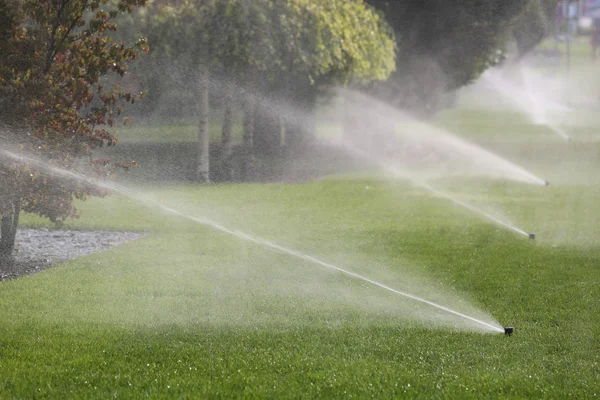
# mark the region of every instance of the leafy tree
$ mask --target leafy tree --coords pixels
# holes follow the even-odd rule
[[[399,1],[379,0],[366,0],[371,4],[383,12],[389,24],[393,27],[398,44],[397,61],[397,70],[385,84],[377,88],[380,95],[404,108],[428,112],[437,107],[437,103],[445,93],[456,89],[474,80],[486,69],[501,59],[505,43],[515,19],[521,14],[528,1],[518,0],[414,0]]]
[[[331,84],[344,85],[351,82],[367,83],[376,80],[385,80],[395,68],[395,47],[392,31],[381,15],[362,1],[345,1],[341,0],[323,1],[293,0],[286,3],[290,10],[281,23],[281,32],[278,38],[281,44],[280,57],[281,70],[275,76],[274,89],[270,89],[277,96],[287,100],[292,109],[299,110],[306,116],[313,114],[320,88]],[[293,112],[286,119],[286,144],[293,148],[302,143],[305,137],[310,137],[314,128],[314,122],[298,121]],[[258,151],[271,148],[267,153],[272,153],[280,133],[276,126],[272,134],[273,138],[264,140],[256,146]],[[266,129],[257,129],[257,133],[264,135],[270,131]]]
[[[530,0],[525,10],[516,21],[512,31],[513,36],[517,45],[518,59],[520,59],[535,48],[540,42],[550,34],[553,30],[556,17],[556,8],[560,0]]]
[[[111,72],[123,77],[127,70],[127,64],[138,56],[139,51],[148,49],[143,39],[131,46],[115,42],[108,34],[118,29],[113,20],[119,13],[130,13],[136,8],[144,5],[145,0],[6,0],[0,0],[0,119],[0,137],[3,149],[13,148],[31,156],[46,160],[50,165],[69,170],[85,169],[86,174],[101,178],[112,177],[116,166],[129,167],[128,164],[92,159],[93,150],[103,146],[113,146],[117,141],[110,129],[117,124],[124,105],[135,101],[136,96],[122,90],[115,84],[106,89],[104,79]],[[78,215],[73,203],[74,198],[84,200],[90,196],[104,196],[108,192],[83,182],[66,181],[31,163],[20,163],[3,157],[0,167],[0,212],[2,216],[0,246],[0,256],[6,257],[12,253],[20,211],[35,213],[58,223]]]

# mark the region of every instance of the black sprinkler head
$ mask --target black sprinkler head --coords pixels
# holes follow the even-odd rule
[[[514,331],[514,327],[505,327],[504,329],[505,335],[510,336],[512,335]]]
[[[550,184],[550,182],[546,180],[544,183],[544,186],[549,186]]]
[[[529,239],[535,239],[535,233],[529,233]]]

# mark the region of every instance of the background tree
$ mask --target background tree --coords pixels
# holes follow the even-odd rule
[[[111,177],[114,173],[114,167],[130,165],[92,159],[93,150],[103,146],[112,146],[117,142],[110,128],[115,126],[124,104],[134,102],[136,96],[121,90],[117,84],[106,89],[103,80],[110,72],[122,76],[126,73],[128,63],[136,58],[140,50],[147,49],[143,39],[130,46],[116,42],[107,34],[118,29],[113,20],[119,13],[128,13],[145,4],[143,0],[0,0],[0,132],[3,149],[15,149],[33,157],[38,157],[62,169],[75,170],[84,169],[86,174],[101,178]],[[0,241],[0,257],[7,257],[12,253],[20,211],[32,212],[58,223],[69,217],[77,217],[77,212],[73,204],[73,198],[84,200],[89,196],[104,196],[108,192],[82,182],[66,181],[30,163],[22,163],[2,157],[0,168],[0,213],[2,217]]]
[[[521,16],[515,22],[512,32],[517,48],[517,59],[521,59],[538,45],[542,40],[555,31],[556,11],[557,6],[560,0],[530,0]]]
[[[154,64],[178,71],[179,85],[196,81],[199,63],[206,65],[214,95],[220,96],[224,104],[222,155],[227,160],[231,154],[231,122],[234,104],[243,105],[245,154],[274,155],[279,149],[282,133],[282,119],[287,120],[290,143],[300,142],[302,124],[290,110],[297,108],[310,113],[314,107],[318,84],[335,81],[342,83],[352,79],[364,81],[386,78],[394,68],[394,44],[391,31],[379,14],[360,0],[309,1],[305,0],[257,0],[250,2],[239,0],[217,0],[210,2],[195,0],[156,2],[146,12],[146,32],[153,50],[152,55]],[[198,163],[206,167],[209,158],[200,151]],[[207,181],[206,168],[196,174],[199,181]],[[208,136],[203,134],[201,148],[206,148]],[[195,101],[199,103],[206,97],[198,96]]]
[[[371,4],[383,12],[389,24],[393,27],[398,45],[396,73],[384,84],[376,88],[379,95],[400,107],[419,111],[428,114],[439,107],[439,103],[446,93],[454,90],[474,80],[486,69],[500,60],[515,19],[523,12],[529,1],[517,0],[415,0],[406,1],[366,0]]]
[[[274,72],[272,86],[266,89],[277,97],[285,99],[290,109],[297,112],[287,112],[284,119],[285,127],[285,141],[288,148],[295,148],[314,133],[314,116],[317,99],[323,87],[358,82],[366,83],[375,80],[385,80],[395,68],[395,46],[391,29],[379,13],[362,1],[320,1],[295,0],[287,2],[288,12],[279,14],[280,30],[275,37],[280,44],[279,69]],[[280,135],[280,127],[276,123],[272,133],[267,129],[256,129],[257,140],[263,135],[267,138],[255,141],[255,148],[259,153],[270,154],[276,152],[277,139]],[[298,114],[303,116],[302,121],[297,118]],[[269,109],[262,114],[269,114]]]

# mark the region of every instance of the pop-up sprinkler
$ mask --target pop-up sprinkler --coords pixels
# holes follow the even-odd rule
[[[514,331],[514,327],[505,327],[504,329],[505,335],[510,336],[512,335]]]
[[[533,239],[531,240],[535,239],[536,236],[535,233],[529,233],[529,239]]]

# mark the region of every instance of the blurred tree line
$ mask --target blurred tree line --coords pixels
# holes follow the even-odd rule
[[[219,168],[229,180],[235,175],[236,165],[241,167],[236,175],[243,180],[249,177],[254,156],[271,156],[279,154],[282,148],[295,149],[303,145],[314,129],[314,111],[319,91],[325,85],[343,85],[350,81],[363,82],[386,79],[394,69],[394,42],[392,33],[382,16],[360,0],[311,1],[307,0],[211,0],[207,1],[184,0],[180,1],[155,1],[140,14],[139,29],[148,39],[152,49],[150,56],[138,69],[142,86],[148,87],[148,98],[143,106],[145,114],[150,114],[164,104],[165,96],[183,107],[191,103],[198,112],[198,153],[196,176],[198,181],[209,182],[209,125],[211,98],[220,102],[223,118]],[[234,155],[231,130],[236,109],[243,114],[243,147]]]
[[[134,17],[132,26],[147,37],[152,50],[149,57],[137,65],[141,85],[149,94],[138,110],[142,116],[154,115],[159,119],[196,116],[200,125],[196,176],[199,181],[209,182],[208,132],[209,108],[214,105],[222,121],[222,137],[217,167],[225,180],[251,180],[253,158],[277,155],[284,149],[291,153],[311,139],[314,129],[312,119],[317,99],[326,97],[329,87],[349,85],[366,90],[388,102],[424,116],[432,115],[447,103],[449,94],[474,80],[486,69],[505,59],[507,41],[513,34],[522,55],[532,49],[548,32],[548,18],[557,0],[428,0],[398,1],[376,0],[325,1],[293,0],[156,0]],[[244,122],[243,144],[234,148],[231,139],[232,116],[241,114]]]

